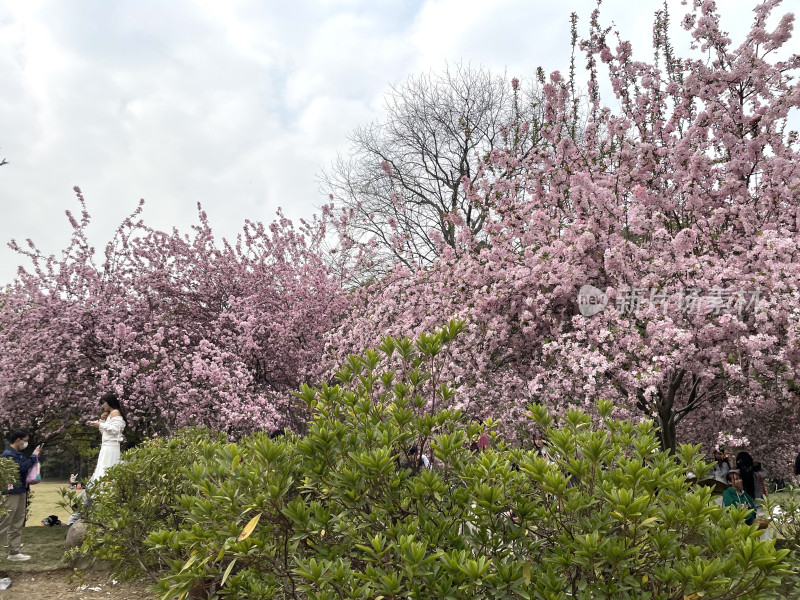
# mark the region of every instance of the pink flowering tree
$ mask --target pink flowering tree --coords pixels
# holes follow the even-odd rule
[[[588,63],[589,116],[579,141],[568,131],[575,114],[574,93],[559,72],[543,87],[546,121],[539,130],[544,139],[528,157],[508,149],[491,153],[492,170],[465,182],[470,194],[492,217],[479,241],[463,229],[456,247],[444,250],[437,263],[414,274],[398,269],[363,293],[371,310],[352,316],[333,348],[353,348],[371,344],[383,333],[418,332],[453,316],[466,319],[467,332],[452,350],[451,376],[461,384],[459,401],[474,414],[497,416],[511,435],[527,402],[543,402],[557,409],[578,403],[588,407],[598,397],[612,399],[625,413],[658,420],[664,447],[674,448],[677,441],[713,443],[726,442],[749,449],[784,472],[800,440],[798,421],[798,301],[800,297],[800,166],[797,135],[786,124],[800,106],[799,57],[780,58],[792,33],[793,15],[783,16],[772,30],[766,24],[778,2],[770,0],[755,7],[753,27],[738,46],[723,33],[714,2],[697,2],[682,24],[693,35],[695,58],[678,58],[667,34],[667,14],[659,13],[654,26],[655,62],[634,61],[630,45],[599,25],[599,13],[593,12],[589,36],[580,43]],[[601,310],[589,316],[578,304],[579,290],[589,284]],[[606,71],[617,108],[606,106],[599,97]]]
[[[248,221],[234,243],[216,239],[202,210],[191,235],[153,230],[140,221],[142,206],[121,225],[98,263],[84,233],[90,219],[78,190],[82,213],[80,222],[69,215],[73,231],[71,243],[61,258],[43,256],[30,241],[26,250],[12,244],[33,263],[30,270],[21,269],[15,281],[5,291],[0,312],[0,395],[5,399],[0,409],[0,424],[30,427],[47,436],[97,412],[97,397],[111,388],[121,393],[131,428],[140,435],[162,434],[189,424],[202,424],[233,433],[265,427],[288,426],[301,427],[305,416],[290,394],[303,382],[317,380],[324,336],[346,305],[341,286],[322,260],[318,249],[325,235],[325,222],[301,223],[299,229],[282,216],[269,226]]]
[[[605,291],[613,307],[590,317],[574,316],[558,337],[544,343],[539,372],[530,383],[534,393],[551,399],[605,396],[653,416],[660,422],[663,445],[673,448],[679,431],[686,441],[729,442],[789,462],[797,438],[797,378],[798,220],[800,175],[796,134],[787,131],[787,117],[800,106],[800,91],[793,79],[800,64],[797,55],[782,61],[773,59],[791,37],[793,17],[786,14],[772,32],[765,25],[777,1],[756,6],[754,24],[743,43],[735,47],[722,31],[713,3],[703,2],[683,21],[704,58],[693,60],[675,58],[665,36],[666,23],[661,19],[655,28],[662,59],[657,65],[632,61],[630,45],[621,41],[612,51],[598,27],[584,45],[589,56],[609,65],[610,83],[623,108],[618,114],[601,110],[596,102],[585,145],[572,153],[590,167],[570,178],[569,198],[580,211],[551,213],[550,220],[575,217],[569,242],[583,255],[587,270],[574,285],[591,284]],[[770,436],[759,434],[765,424],[773,426]]]

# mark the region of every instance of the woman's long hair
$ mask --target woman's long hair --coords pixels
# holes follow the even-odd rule
[[[102,396],[99,400],[99,404],[107,403],[112,409],[119,411],[123,419],[126,420],[118,397],[115,392],[108,392]]]
[[[742,478],[744,491],[749,494],[751,498],[755,498],[755,483],[754,462],[752,456],[748,453],[743,451],[737,454],[736,459],[736,467],[740,472]]]

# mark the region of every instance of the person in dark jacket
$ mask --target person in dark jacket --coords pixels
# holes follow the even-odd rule
[[[753,498],[757,500],[766,497],[766,491],[762,475],[756,470],[753,458],[748,452],[743,451],[736,454],[736,469],[738,469],[743,482],[743,490]]]
[[[27,447],[29,439],[29,432],[22,430],[14,430],[8,436],[9,445],[2,454],[2,458],[9,458],[15,461],[19,466],[20,478],[18,482],[2,492],[4,508],[7,512],[0,517],[0,542],[7,542],[9,551],[7,557],[9,561],[29,561],[30,556],[21,553],[22,539],[21,531],[25,521],[27,492],[29,487],[26,483],[26,478],[30,469],[38,462],[41,446],[37,446],[30,457],[25,456],[22,451]]]

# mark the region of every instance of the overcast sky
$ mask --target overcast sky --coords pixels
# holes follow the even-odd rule
[[[245,219],[271,221],[280,206],[291,219],[309,215],[326,200],[319,192],[315,175],[340,152],[347,152],[347,135],[355,126],[381,117],[383,96],[389,85],[426,70],[442,71],[446,62],[463,61],[521,78],[531,77],[537,68],[566,70],[569,51],[569,13],[576,10],[582,18],[582,33],[594,2],[583,0],[433,0],[410,2],[379,0],[298,0],[294,2],[230,0],[92,0],[0,0],[0,156],[10,163],[0,168],[0,285],[11,280],[21,259],[6,247],[6,241],[32,239],[47,252],[61,252],[70,230],[63,211],[77,207],[71,187],[82,187],[93,219],[90,239],[100,250],[123,218],[145,198],[145,221],[158,228],[186,230],[196,219],[196,202],[201,202],[218,234],[233,238]],[[661,0],[605,0],[602,20],[616,25],[640,57],[650,58],[651,21]],[[755,0],[719,0],[725,8],[724,25],[735,36],[745,32]],[[800,0],[786,0],[779,12],[800,12]],[[671,0],[675,30],[684,10]]]

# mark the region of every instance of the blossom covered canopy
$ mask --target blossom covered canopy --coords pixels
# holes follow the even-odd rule
[[[72,243],[60,259],[42,256],[32,243],[24,252],[33,260],[33,271],[21,270],[15,282],[7,288],[0,311],[0,398],[0,424],[29,427],[43,435],[54,434],[83,416],[96,414],[98,396],[112,388],[122,395],[129,425],[139,434],[165,433],[190,424],[204,424],[230,433],[303,422],[290,392],[316,376],[323,347],[322,337],[344,305],[341,285],[323,262],[318,248],[325,235],[324,222],[303,223],[298,230],[283,216],[269,226],[248,221],[235,244],[217,242],[203,211],[191,236],[149,229],[139,218],[142,206],[121,225],[98,266],[84,234],[89,220],[80,191],[76,189],[83,211],[80,223],[70,215],[73,231]]]
[[[800,106],[799,55],[781,59],[793,31],[794,16],[783,15],[772,30],[766,24],[779,1],[765,1],[755,8],[752,28],[738,47],[723,33],[715,3],[697,1],[682,25],[692,34],[695,58],[679,58],[667,35],[667,14],[658,12],[654,29],[655,61],[634,61],[631,46],[600,26],[598,10],[593,13],[588,37],[579,44],[588,65],[589,104],[582,129],[572,127],[583,115],[573,79],[554,72],[543,86],[545,122],[510,124],[507,149],[486,156],[484,172],[464,185],[493,218],[478,237],[453,218],[460,233],[457,248],[443,248],[441,259],[429,268],[399,269],[361,292],[369,311],[355,313],[340,329],[333,347],[351,349],[367,347],[385,334],[406,334],[428,329],[452,316],[467,319],[468,331],[452,350],[449,375],[461,384],[458,402],[475,415],[499,417],[510,436],[516,434],[525,405],[532,401],[562,408],[575,403],[590,407],[597,398],[611,399],[630,414],[658,419],[664,446],[675,448],[676,440],[746,446],[782,471],[787,471],[800,443],[798,371],[800,351],[800,160],[797,134],[786,127]],[[577,292],[586,285],[600,291],[606,307],[589,316],[580,313]],[[537,134],[541,138],[532,153],[517,153],[517,136]],[[601,102],[599,81],[606,71],[617,109]]]

